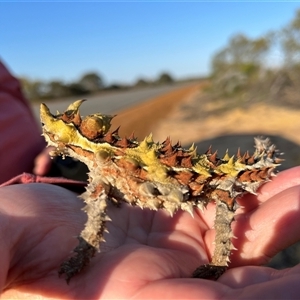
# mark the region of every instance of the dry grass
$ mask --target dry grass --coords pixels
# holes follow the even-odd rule
[[[178,106],[169,117],[160,122],[154,131],[154,135],[157,140],[164,140],[166,135],[170,135],[174,141],[180,140],[183,145],[197,144],[199,152],[204,151],[212,144],[214,149],[218,149],[220,154],[227,149],[234,150],[240,147],[244,151],[253,149],[253,137],[258,135],[269,136],[279,149],[285,153],[284,157],[285,161],[282,168],[288,168],[300,164],[300,110],[286,107],[257,103],[244,108],[238,107],[223,111],[219,108],[225,103],[221,101],[217,102],[207,101],[207,97],[203,95],[203,93],[200,88],[197,94],[192,97],[188,98]]]
[[[176,139],[181,139],[182,143],[187,144],[200,139],[206,139],[229,134],[250,134],[259,132],[264,135],[279,135],[288,139],[300,145],[300,111],[289,108],[261,104],[256,104],[245,109],[239,108],[234,108],[221,114],[215,115],[211,113],[213,104],[209,103],[202,110],[210,111],[209,116],[200,119],[194,118],[193,120],[185,118],[179,106],[168,119],[161,122],[159,127],[155,134],[159,139],[172,129],[172,136]]]

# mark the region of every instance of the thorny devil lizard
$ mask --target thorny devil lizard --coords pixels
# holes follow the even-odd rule
[[[80,117],[79,108],[84,100],[78,100],[69,106],[65,112],[61,114],[52,115],[46,105],[42,103],[40,111],[44,137],[48,143],[56,148],[52,155],[70,156],[86,164],[89,169],[89,183],[85,191],[81,196],[87,204],[84,209],[88,216],[87,222],[79,237],[79,244],[74,250],[75,255],[61,265],[59,274],[65,274],[67,282],[77,273],[88,264],[99,248],[99,244],[104,241],[103,235],[106,228],[105,223],[110,220],[106,213],[107,202],[112,200],[118,203],[124,201],[132,205],[154,210],[165,209],[171,216],[179,209],[186,211],[193,215],[194,206],[203,210],[211,200],[216,203],[215,232],[215,248],[211,262],[196,269],[192,275],[194,277],[216,279],[224,273],[227,268],[231,252],[234,248],[231,239],[233,235],[231,227],[235,212],[238,207],[237,199],[246,192],[255,193],[257,189],[274,175],[273,171],[281,160],[277,156],[277,151],[274,145],[270,144],[269,139],[255,138],[255,145],[256,149],[253,155],[237,153],[236,157],[230,157],[227,152],[222,160],[209,150],[204,154],[197,154],[194,145],[189,149],[183,149],[179,143],[172,145],[169,137],[162,143],[155,143],[150,135],[139,143],[133,136],[122,138],[118,135],[118,130],[110,131],[112,116],[98,113],[89,115],[84,118]]]

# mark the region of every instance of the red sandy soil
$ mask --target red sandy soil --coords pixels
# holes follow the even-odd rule
[[[118,112],[116,117],[112,121],[114,129],[115,128],[121,125],[119,132],[121,136],[129,136],[133,131],[138,140],[142,139],[153,131],[156,130],[157,124],[167,119],[174,110],[184,101],[186,101],[197,94],[202,84],[194,83],[193,84],[162,95],[142,103],[134,107]]]

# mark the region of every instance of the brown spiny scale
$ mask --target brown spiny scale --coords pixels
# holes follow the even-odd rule
[[[223,190],[219,189],[215,189],[211,194],[211,197],[217,201],[221,201],[227,204],[228,208],[229,206],[230,210],[232,210],[234,203],[234,197],[233,199],[230,195],[230,192],[228,191]]]
[[[187,185],[191,180],[194,174],[192,172],[188,171],[184,171],[180,172],[174,172],[174,178],[175,178],[181,183]]]
[[[106,142],[110,144],[114,144],[115,140],[113,133],[114,132],[108,131],[104,137],[102,139],[103,142]]]
[[[74,114],[72,122],[75,126],[79,127],[80,126],[82,121],[79,111],[78,111]]]
[[[129,143],[126,137],[124,138],[122,138],[115,143],[115,146],[123,148],[128,148]]]
[[[180,158],[184,157],[184,153],[181,148],[180,148],[176,150],[176,152],[178,159],[182,159]]]
[[[183,151],[185,150],[181,149],[177,151],[176,150],[177,158],[177,165],[181,167],[187,168],[191,168],[193,166],[192,161],[192,157],[188,151]]]
[[[253,155],[250,157],[249,158],[247,161],[247,164],[251,165],[255,163],[256,162],[255,159],[254,155]]]
[[[269,174],[270,168],[263,168],[263,169],[259,171],[259,177],[264,180],[268,178],[269,176]]]
[[[175,148],[177,149],[182,148],[180,141],[179,141],[174,145],[174,149]]]
[[[216,150],[213,154],[209,155],[208,156],[208,160],[215,165],[216,165],[217,161],[217,152]]]
[[[136,140],[133,135],[130,135],[130,136],[126,138],[128,143],[128,147],[127,145],[128,148],[133,148],[138,146],[138,142],[137,144]]]
[[[112,130],[112,135],[117,136],[115,137],[119,137],[119,132],[120,126],[118,126],[113,132]]]
[[[264,168],[263,170],[257,169],[252,170],[248,170],[244,172],[241,174],[240,175],[238,180],[242,182],[253,182],[257,181],[259,182],[263,180],[266,180],[269,176],[269,168]]]
[[[76,127],[80,126],[81,122],[81,117],[79,112],[79,108],[81,104],[86,100],[84,99],[80,100],[78,100],[68,106],[68,107],[64,113],[60,115],[60,113],[57,117],[57,118],[62,120],[66,123],[68,124],[73,123]]]
[[[74,125],[78,127],[80,126],[82,121],[79,111],[77,111],[77,112],[74,116],[73,121]]]
[[[172,154],[167,156],[160,157],[160,162],[168,166],[173,167],[177,165],[178,157],[177,153],[176,152]]]
[[[239,163],[240,161],[243,165],[244,164],[246,163],[245,154],[245,153],[239,157]]]
[[[181,167],[187,168],[191,168],[193,165],[192,161],[192,157],[189,155],[190,156],[183,157],[181,160]]]
[[[246,151],[243,155],[240,160],[243,164],[247,164],[247,162],[250,156],[248,151]]]
[[[81,123],[81,117],[79,113],[79,111],[68,111],[61,115],[61,119],[65,122],[68,123],[72,123],[76,126],[79,127]]]
[[[204,183],[202,184],[198,183],[194,181],[193,183],[193,181],[189,183],[189,188],[191,189],[192,193],[193,196],[197,196],[201,195],[204,187]]]
[[[133,132],[128,136],[128,140],[132,141],[130,142],[132,143],[136,142],[137,139],[136,138],[134,135],[134,132]]]
[[[258,182],[266,180],[268,172],[267,168],[264,170],[260,170],[258,169],[254,170],[251,174],[250,172],[250,177],[253,182],[257,181]]]
[[[103,242],[106,222],[110,220],[106,213],[107,204],[112,202],[121,207],[121,201],[147,209],[163,209],[173,216],[179,208],[193,215],[193,208],[204,209],[209,202],[215,202],[215,220],[214,224],[215,236],[215,247],[210,263],[197,268],[193,275],[195,277],[216,279],[224,273],[230,260],[231,251],[234,247],[231,241],[233,234],[231,226],[237,206],[238,197],[245,193],[256,193],[259,186],[270,180],[279,161],[277,148],[270,143],[269,139],[255,138],[255,151],[253,155],[249,155],[248,151],[242,156],[239,148],[235,159],[227,153],[220,160],[210,146],[205,154],[198,154],[193,144],[190,149],[184,149],[179,142],[172,146],[170,136],[162,143],[155,143],[150,134],[139,143],[133,135],[127,138],[119,137],[118,128],[114,132],[109,131],[113,116],[98,113],[82,118],[79,113],[79,108],[84,100],[78,100],[69,106],[63,114],[52,115],[46,104],[41,104],[41,120],[43,128],[43,134],[48,144],[56,148],[55,154],[68,155],[87,164],[89,171],[89,183],[82,197],[86,203],[85,211],[88,217],[85,227],[79,237],[80,243],[74,250],[74,255],[62,264],[59,274],[64,274],[67,281],[87,265]],[[201,221],[197,213],[196,223]]]
[[[250,157],[249,151],[246,151],[245,154],[245,160],[247,161]]]
[[[205,153],[206,155],[210,155],[212,152],[212,145],[210,145],[208,149]]]
[[[170,138],[168,137],[162,144],[162,148],[160,150],[163,154],[168,155],[172,153],[173,153],[173,149]]]
[[[241,172],[239,177],[238,180],[242,182],[251,182],[251,180],[250,175],[252,171],[248,170],[244,170],[246,171]]]
[[[250,172],[249,176],[250,174],[250,178],[252,182],[257,181],[255,180],[259,179],[258,172],[260,172],[256,169],[254,170],[251,172]]]
[[[206,183],[207,179],[207,178],[208,177],[203,174],[195,174],[194,177],[194,181],[201,184]]]

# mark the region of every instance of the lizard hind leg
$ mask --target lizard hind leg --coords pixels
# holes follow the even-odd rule
[[[225,202],[218,200],[216,202],[216,216],[215,220],[214,227],[216,231],[215,244],[215,248],[213,256],[211,262],[208,264],[202,265],[193,272],[192,277],[196,278],[213,279],[217,280],[228,268],[228,264],[231,251],[235,249],[233,245],[231,240],[234,236],[231,228],[231,224],[234,219],[235,208],[230,209]]]
[[[96,253],[99,248],[99,244],[104,241],[103,234],[106,228],[105,224],[109,219],[106,214],[106,210],[108,198],[106,193],[104,189],[102,189],[97,197],[93,197],[91,192],[89,187],[86,192],[83,194],[81,196],[87,204],[84,208],[87,214],[88,219],[83,230],[78,238],[79,242],[78,246],[72,251],[76,254],[67,260],[62,263],[59,272],[59,276],[64,274],[67,282],[68,283],[73,276],[81,271],[84,267],[88,265],[91,259]]]

